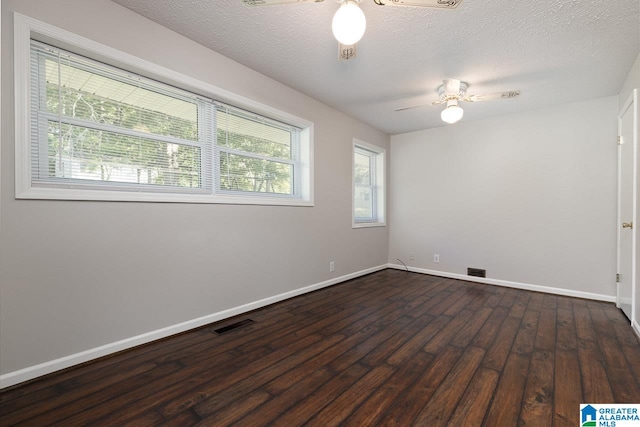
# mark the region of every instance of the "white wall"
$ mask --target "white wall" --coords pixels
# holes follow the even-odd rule
[[[2,127],[0,281],[0,373],[9,378],[19,370],[197,318],[385,264],[388,257],[388,228],[351,229],[351,144],[353,136],[389,150],[389,136],[209,50],[107,0],[2,0]],[[315,208],[290,207],[14,200],[14,187],[12,14],[14,10],[262,103],[315,122]],[[329,273],[328,261],[335,260],[336,273]]]
[[[390,263],[399,258],[413,267],[456,274],[466,274],[467,266],[486,269],[488,278],[608,296],[615,296],[616,217],[617,97],[613,96],[479,121],[461,122],[455,125],[391,136]],[[440,263],[433,263],[433,253],[440,254]]]
[[[632,90],[636,88],[640,88],[640,53],[639,53],[623,84],[619,94],[619,110],[627,102],[631,94]]]
[[[639,53],[622,86],[619,96],[619,114],[623,113],[622,109],[629,100],[634,88],[640,90],[640,53]],[[636,283],[634,284],[635,288],[635,318],[633,323],[637,333],[640,335],[640,252],[640,248],[636,248]],[[636,126],[640,131],[640,108],[637,108]],[[636,192],[640,192],[640,182],[637,182]],[[636,194],[636,199],[640,201],[640,194]],[[640,163],[640,158],[635,161]],[[633,230],[636,234],[637,237],[637,230]],[[640,174],[637,179],[640,181]]]

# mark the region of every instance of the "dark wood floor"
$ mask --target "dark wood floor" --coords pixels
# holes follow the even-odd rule
[[[89,363],[0,393],[0,425],[167,425],[314,426],[346,425],[491,426],[575,426],[579,421],[579,403],[640,403],[640,345],[626,319],[613,304],[503,288],[392,270],[385,270],[222,322]],[[220,335],[213,330],[247,318],[255,322]]]

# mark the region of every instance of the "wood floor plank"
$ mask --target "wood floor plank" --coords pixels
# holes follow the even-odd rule
[[[428,313],[432,315],[431,308],[435,307],[444,301],[451,296],[452,292],[444,287],[443,287],[428,300],[420,305],[414,310],[408,313],[409,316],[415,318],[420,318],[424,313]]]
[[[155,384],[167,376],[182,371],[182,366],[175,364],[164,364],[149,372],[118,385],[107,393],[99,393],[87,394],[76,400],[71,404],[61,406],[55,401],[56,409],[44,412],[32,417],[30,411],[19,411],[2,418],[2,425],[15,425],[26,418],[29,425],[50,425],[63,422],[67,425],[85,425],[109,413],[110,407],[104,403],[116,400],[123,390],[143,388],[146,384]],[[132,415],[138,415],[145,411],[141,411]],[[78,408],[83,408],[83,411],[78,411]],[[15,419],[20,417],[20,421]]]
[[[554,309],[544,308],[541,312],[539,322],[538,329],[535,341],[535,348],[539,350],[553,351],[555,347],[556,335],[556,310]]]
[[[537,351],[533,353],[528,373],[528,376],[522,402],[518,425],[522,426],[545,427],[553,425],[553,401],[554,379],[554,353],[547,351]]]
[[[514,302],[508,314],[510,317],[521,318],[524,316],[530,297],[530,295],[526,293],[519,293]]]
[[[125,351],[49,375],[40,378],[36,381],[29,382],[18,387],[14,387],[4,390],[0,394],[0,405],[15,399],[20,399],[28,405],[30,401],[49,399],[43,395],[32,395],[38,392],[52,396],[59,395],[61,390],[69,390],[83,386],[113,375],[112,368],[117,365],[116,371],[123,371],[135,368],[139,364],[151,362],[157,362],[158,355],[165,355],[176,349],[187,348],[195,341],[206,340],[211,336],[205,327],[179,334],[168,339],[162,339],[134,349]]]
[[[508,357],[511,350],[512,344],[520,326],[521,320],[513,317],[507,317],[503,323],[495,338],[487,351],[483,365],[489,369],[493,369],[497,371],[501,371]]]
[[[562,309],[558,308],[556,317],[557,321],[556,330],[557,335],[556,342],[556,348],[564,350],[577,350],[577,335],[573,311],[571,308],[567,309]]]
[[[499,373],[493,370],[484,368],[479,368],[471,381],[466,391],[457,406],[449,421],[449,425],[454,426],[463,426],[468,427],[481,426],[490,402],[493,396],[499,377]]]
[[[237,376],[229,379],[225,382],[219,381],[207,384],[203,387],[190,392],[172,400],[158,409],[164,417],[169,417],[176,413],[194,405],[194,409],[201,417],[205,418],[210,414],[229,404],[247,392],[262,386],[277,377],[344,340],[344,336],[336,335],[319,341],[311,342],[303,347],[298,349],[294,352],[288,351],[281,357],[269,359],[265,357],[253,364],[252,368],[245,371],[253,373],[244,377]]]
[[[583,395],[586,402],[609,403],[615,403],[612,392],[606,372],[603,359],[596,343],[593,341],[580,340],[578,347],[578,355],[583,387]]]
[[[504,294],[508,291],[506,288],[498,287],[494,287],[493,290],[493,295],[492,295],[485,301],[484,305],[488,307],[496,308],[500,302]]]
[[[478,332],[483,326],[494,310],[485,306],[476,311],[474,314],[455,335],[451,340],[450,344],[457,347],[467,347],[476,336]]]
[[[362,359],[362,363],[369,366],[376,366],[382,364],[389,357],[408,341],[419,331],[426,327],[431,322],[433,318],[432,316],[423,316],[423,317],[415,320],[406,325],[406,327],[399,330],[395,328],[395,333],[377,347],[366,354]]]
[[[336,375],[331,369],[325,367],[313,371],[296,383],[288,387],[283,391],[255,410],[245,415],[238,423],[238,425],[247,426],[252,426],[261,425],[265,419],[271,420],[276,418],[285,413],[287,409],[294,405],[304,398],[309,395],[331,379]],[[269,390],[266,386],[264,390]]]
[[[521,408],[521,402],[529,368],[530,358],[527,356],[515,353],[511,353],[506,363],[499,382],[491,405],[485,419],[485,425],[490,426],[516,426],[519,416]]]
[[[446,328],[451,321],[451,318],[447,316],[442,315],[429,322],[392,354],[387,359],[387,363],[393,366],[397,366],[407,362],[410,359],[434,337],[440,332]]]
[[[483,285],[477,285],[483,287],[474,288],[473,290],[474,298],[470,302],[466,304],[465,308],[473,311],[477,311],[484,307],[489,308],[486,303],[490,297],[494,294],[491,288],[487,289],[487,287]]]
[[[376,388],[388,379],[394,373],[395,368],[388,366],[382,365],[373,369],[357,381],[334,400],[327,405],[322,410],[305,424],[310,427],[316,426],[320,427],[337,426],[341,424],[372,392]]]
[[[443,312],[444,315],[449,316],[454,316],[460,312],[467,307],[472,300],[477,296],[468,290],[465,291],[457,301],[456,301]]]
[[[574,320],[576,327],[576,333],[579,340],[591,341],[595,341],[595,333],[588,308],[582,305],[584,302],[580,300],[576,300],[573,304]]]
[[[94,394],[108,387],[112,387],[126,380],[151,371],[160,365],[150,362],[140,364],[127,371],[119,372],[115,373],[107,378],[102,378],[93,383],[83,387],[77,387],[64,392],[60,397],[60,391],[65,389],[58,389],[52,388],[50,393],[41,393],[49,389],[43,389],[30,396],[31,398],[41,400],[43,403],[27,411],[20,411],[27,406],[28,399],[15,399],[3,405],[3,411],[14,413],[13,417],[7,419],[7,423],[16,423],[25,420],[27,416],[31,418],[55,409],[66,404],[72,403],[88,395]],[[90,401],[85,401],[85,404],[91,404]]]
[[[461,399],[470,381],[483,358],[485,352],[482,348],[470,347],[464,353],[435,392],[432,397],[422,410],[414,421],[415,425],[445,426],[448,420],[453,413],[459,400]]]
[[[535,344],[539,321],[540,316],[539,312],[527,310],[524,315],[513,345],[513,351],[520,354],[530,354],[533,350]]]
[[[465,296],[465,289],[458,289],[449,295],[448,297],[438,304],[430,308],[430,314],[435,315],[441,315],[451,307],[455,305],[459,300]]]
[[[359,364],[356,364],[351,366],[334,378],[326,383],[310,395],[291,407],[283,414],[273,421],[273,425],[279,427],[295,427],[303,425],[338,396],[365,375],[370,369]]]
[[[515,302],[515,301],[518,296],[518,291],[516,291],[512,289],[506,289],[503,294],[498,304],[499,307],[503,307],[511,309],[511,308]]]
[[[275,396],[283,392],[292,385],[306,377],[309,373],[326,366],[330,366],[339,356],[352,349],[360,343],[373,336],[380,330],[375,327],[372,326],[363,328],[358,334],[352,335],[336,344],[331,346],[322,352],[286,372],[279,375],[265,385],[264,388],[271,394]]]
[[[639,345],[625,345],[627,344],[621,346],[621,350],[622,350],[628,362],[631,369],[631,372],[637,383],[640,379],[640,352],[637,351]]]
[[[576,424],[579,403],[640,402],[640,343],[627,318],[611,303],[527,291],[388,269],[364,276],[209,325],[0,391],[0,425],[135,426],[157,425],[170,426],[210,425],[269,426],[336,425],[352,426],[465,425],[501,426],[522,425],[565,427]],[[248,318],[254,322],[219,336],[214,330]]]
[[[543,302],[544,294],[536,292],[532,292],[529,301],[527,305],[527,310],[532,311],[536,311],[540,312],[542,310],[543,306]]]
[[[598,348],[602,356],[605,370],[615,401],[620,402],[632,402],[635,396],[640,395],[640,388],[638,382],[629,372],[633,372],[633,368],[628,361],[615,334],[610,334],[609,319],[600,307],[590,307],[590,312],[592,319],[597,319],[595,328],[596,332],[596,341],[598,344]]]
[[[433,359],[433,355],[422,352],[420,352],[415,355],[392,375],[387,382],[380,387],[351,415],[345,421],[344,425],[363,426],[370,426],[377,425],[378,421],[384,414],[388,408],[395,404],[396,399],[411,386],[416,380],[416,374],[424,371],[428,365]]]
[[[424,351],[429,353],[436,354],[449,344],[465,326],[470,321],[474,321],[474,312],[469,310],[464,310],[452,320],[443,328],[431,339],[427,343],[423,348]]]
[[[158,384],[154,382],[120,395],[113,399],[110,407],[92,411],[87,422],[99,416],[113,425],[123,422],[143,408],[148,407],[157,407],[164,417],[171,417],[191,407],[208,398],[217,390],[240,381],[280,361],[289,355],[310,347],[324,339],[321,335],[315,334],[306,337],[287,347],[271,353],[245,354],[243,358],[237,358],[229,364],[222,364],[228,368],[239,363],[246,364],[245,369],[234,377],[225,376],[225,368],[209,369],[203,376],[203,369],[201,365],[193,365],[164,378],[165,386],[160,393],[157,389]],[[133,399],[138,405],[132,409],[129,404]]]
[[[340,372],[358,361],[366,365],[377,367],[378,363],[368,363],[371,359],[368,358],[373,356],[373,352],[383,347],[385,342],[388,343],[391,338],[398,335],[401,331],[413,330],[418,322],[412,320],[408,317],[403,316],[385,327],[365,340],[335,358],[329,365],[335,372]],[[432,317],[426,315],[420,322],[428,323]],[[384,359],[383,355],[379,355],[380,360]],[[394,348],[389,348],[390,352]]]
[[[499,329],[500,330],[504,321],[507,316],[509,309],[501,307],[495,308],[487,307],[493,310],[490,316],[472,340],[472,345],[486,349],[488,349]]]
[[[544,294],[543,301],[543,308],[549,309],[552,310],[557,310],[558,298],[560,298],[556,295],[548,294]]]
[[[204,426],[221,425],[228,425],[241,418],[248,412],[268,401],[271,397],[268,393],[262,390],[257,390],[232,402],[222,410],[216,412],[211,415],[204,417],[202,421],[196,425]]]
[[[135,418],[120,425],[128,427],[147,426],[163,424],[164,420],[156,411],[150,410]]]
[[[399,397],[390,409],[386,413],[380,421],[380,425],[391,426],[404,426],[411,425],[424,406],[425,402],[428,402],[435,391],[443,381],[462,354],[462,350],[454,347],[446,347],[443,351],[436,356],[433,361],[419,377],[412,387],[408,391]]]
[[[188,410],[182,412],[176,416],[170,419],[164,421],[154,425],[160,425],[163,427],[177,427],[190,426],[195,425],[201,421],[200,417],[192,410]]]
[[[560,349],[555,352],[555,370],[557,373],[554,379],[554,423],[556,427],[571,427],[576,425],[576,408],[579,408],[579,403],[586,403],[587,401],[583,399],[582,390],[582,382],[580,372],[580,367],[576,350],[569,351]]]

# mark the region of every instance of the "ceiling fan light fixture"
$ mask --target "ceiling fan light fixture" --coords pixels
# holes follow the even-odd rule
[[[458,122],[463,116],[464,112],[462,108],[458,106],[458,101],[454,99],[447,101],[447,106],[441,113],[441,119],[448,124],[452,124]]]
[[[358,42],[364,34],[366,27],[366,17],[356,1],[352,0],[344,0],[332,19],[332,30],[335,38],[344,45],[352,45]]]

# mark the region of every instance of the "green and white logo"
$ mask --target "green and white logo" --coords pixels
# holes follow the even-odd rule
[[[630,426],[640,427],[640,404],[580,404],[580,426],[585,427],[632,427]]]

